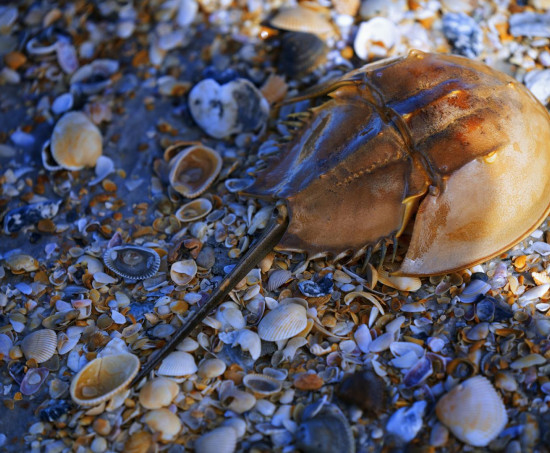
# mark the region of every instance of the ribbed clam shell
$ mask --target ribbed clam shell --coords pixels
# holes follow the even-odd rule
[[[288,76],[294,78],[304,76],[315,70],[318,66],[324,62],[328,49],[323,40],[314,34],[301,32],[289,32],[283,35],[281,46],[281,52],[279,58],[279,68]]]
[[[182,222],[192,222],[202,218],[208,214],[212,209],[212,203],[208,199],[204,198],[200,198],[187,203],[177,210],[175,214],[176,218]]]
[[[166,378],[158,377],[146,383],[141,389],[139,395],[140,404],[147,409],[158,409],[162,407],[168,406],[179,392],[179,385],[172,380]]]
[[[251,373],[244,376],[243,380],[243,384],[248,388],[254,393],[256,394],[268,396],[281,391],[282,387],[282,381],[276,379],[268,375]]]
[[[31,333],[24,338],[21,343],[21,348],[24,354],[27,359],[35,359],[39,364],[47,361],[55,354],[57,347],[57,336],[54,330],[48,329],[41,329]]]
[[[288,304],[280,305],[265,315],[258,325],[258,333],[261,339],[267,341],[277,341],[292,338],[303,330],[307,324],[307,317],[305,308],[299,304],[290,303]]]
[[[81,112],[69,112],[62,116],[55,126],[52,134],[50,147],[53,158],[61,167],[70,170],[79,170],[87,166],[94,167],[97,160],[102,153],[102,138],[101,133],[97,127]]]
[[[157,372],[158,376],[175,377],[180,377],[190,375],[196,372],[197,368],[193,356],[187,352],[179,351],[174,351],[164,358]]]
[[[480,279],[472,279],[462,292],[458,297],[462,303],[471,303],[475,301],[479,296],[485,294],[491,289],[491,285],[487,282]]]
[[[235,451],[237,443],[237,435],[234,428],[221,426],[203,435],[196,440],[195,445],[195,449],[196,453],[232,453]]]
[[[130,354],[119,354],[94,359],[78,372],[71,382],[70,391],[71,397],[73,401],[82,406],[94,406],[108,400],[126,388],[137,373],[140,366],[140,362],[137,356]]]
[[[197,272],[197,263],[192,259],[187,260],[179,261],[172,264],[170,271],[170,275],[175,284],[181,285],[185,285],[189,283],[195,276]]]
[[[210,148],[200,145],[197,145],[185,148],[176,155],[170,162],[170,169],[169,180],[172,187],[179,193],[188,198],[194,198],[205,192],[218,175],[222,166],[222,158],[217,152]],[[177,144],[173,147],[182,147]]]
[[[270,24],[274,27],[284,30],[291,31],[314,33],[320,35],[330,35],[334,33],[332,26],[322,15],[310,9],[300,6],[293,6],[281,8],[277,14],[271,19]]]
[[[292,277],[292,273],[290,271],[283,269],[277,269],[272,272],[269,276],[266,288],[269,291],[274,291],[284,284]]]
[[[505,407],[501,398],[488,379],[482,376],[476,376],[468,379],[455,387],[438,401],[436,405],[436,413],[439,420],[448,427],[458,439],[470,445],[482,447],[488,445],[502,430],[506,425],[508,420]]]
[[[150,248],[133,245],[122,245],[107,249],[104,254],[104,261],[107,267],[115,273],[125,278],[136,280],[143,280],[154,276],[158,271],[160,264],[160,257],[156,251]]]

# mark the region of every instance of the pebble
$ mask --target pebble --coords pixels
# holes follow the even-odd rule
[[[368,413],[374,415],[378,415],[385,409],[387,400],[387,387],[383,379],[376,375],[373,371],[367,370],[356,372],[344,378],[337,389],[337,394],[341,399],[349,404],[355,404]]]
[[[525,84],[540,102],[545,105],[550,101],[550,69],[546,69],[544,70],[534,70],[527,73],[524,79]]]
[[[521,36],[532,37],[550,37],[550,12],[542,14],[531,12],[524,12],[520,13],[512,14],[509,20],[510,30],[510,35],[517,37]]]
[[[472,18],[464,13],[448,13],[443,16],[443,31],[446,37],[453,47],[456,53],[463,55],[469,58],[474,58],[478,56],[483,49],[483,32],[477,22]]]
[[[297,377],[294,381],[294,387],[300,390],[318,390],[323,386],[324,382],[322,378],[318,375],[313,373],[304,373]]]

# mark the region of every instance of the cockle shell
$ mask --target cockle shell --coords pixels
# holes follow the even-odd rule
[[[74,402],[82,406],[95,406],[110,399],[117,394],[125,389],[137,373],[141,364],[137,356],[130,354],[118,354],[94,359],[78,372],[71,382],[70,391],[71,397]]]
[[[221,426],[199,437],[195,443],[195,453],[232,453],[235,451],[237,443],[237,434],[233,428],[228,426]]]
[[[175,284],[181,285],[185,285],[189,283],[195,276],[197,272],[197,267],[196,262],[192,259],[187,260],[179,261],[172,264],[170,271],[170,275]]]
[[[211,185],[218,175],[222,166],[222,158],[217,152],[208,147],[200,145],[183,148],[170,162],[170,166],[169,181],[174,190],[188,198],[195,198],[202,194]],[[181,148],[181,144],[176,144],[165,151],[169,154],[172,149]]]
[[[50,146],[51,154],[56,163],[62,168],[69,170],[79,170],[87,166],[94,167],[98,158],[102,155],[102,135],[98,128],[81,112],[69,112],[61,117],[54,128],[51,139]]]
[[[160,434],[160,441],[169,442],[173,440],[181,430],[181,422],[177,415],[165,408],[160,408],[149,412],[143,417],[143,421],[148,425],[151,430]]]
[[[268,396],[281,391],[283,382],[268,375],[262,374],[251,373],[244,376],[243,380],[243,384],[248,388],[258,397]]]
[[[177,210],[175,214],[175,217],[182,222],[192,222],[202,218],[208,214],[212,209],[212,204],[209,199],[204,198],[200,198],[187,203]]]
[[[466,380],[455,387],[438,401],[436,405],[436,413],[439,420],[450,429],[453,434],[460,440],[468,444],[481,447],[486,446],[499,434],[506,425],[508,420],[505,407],[501,398],[488,379],[482,376],[476,376]]]
[[[140,404],[147,409],[158,409],[169,405],[179,392],[179,387],[177,383],[170,379],[159,377],[145,383],[146,384],[140,389],[139,398]]]
[[[141,280],[149,278],[156,274],[160,265],[160,257],[156,251],[150,248],[127,244],[107,249],[104,254],[104,262],[109,269],[122,277],[134,280]]]
[[[33,332],[26,336],[21,343],[21,348],[24,354],[27,359],[35,359],[39,364],[47,361],[55,354],[57,347],[57,335],[53,330],[47,329],[42,329]]]
[[[323,40],[313,33],[295,32],[288,32],[283,35],[281,43],[281,51],[278,62],[280,70],[290,78],[297,78],[309,74],[325,61],[328,49]]]
[[[307,320],[306,309],[301,305],[294,303],[288,303],[279,305],[268,313],[264,317],[260,322],[258,326],[258,333],[261,339],[267,341],[277,341],[292,338],[303,330],[307,324]]]
[[[158,376],[170,377],[177,382],[182,382],[185,376],[191,375],[198,370],[192,355],[186,352],[180,351],[174,351],[164,358],[157,372]]]
[[[300,6],[282,7],[277,14],[271,19],[270,24],[274,27],[284,30],[290,31],[314,33],[320,36],[329,36],[334,34],[334,30],[331,24],[319,13],[310,9]]]
[[[269,276],[266,288],[269,291],[274,291],[284,284],[292,277],[292,273],[285,269],[275,269]]]

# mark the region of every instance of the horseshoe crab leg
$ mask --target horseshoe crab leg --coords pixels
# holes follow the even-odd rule
[[[279,205],[270,223],[260,238],[247,252],[241,260],[214,290],[209,299],[204,305],[196,310],[186,321],[185,325],[178,329],[166,344],[159,350],[153,354],[149,360],[142,368],[130,385],[134,385],[144,377],[186,337],[190,334],[213,309],[223,302],[229,293],[280,241],[288,226],[288,213],[285,205]]]

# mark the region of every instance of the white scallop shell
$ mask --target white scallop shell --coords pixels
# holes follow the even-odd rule
[[[261,339],[267,341],[277,341],[292,338],[303,330],[307,324],[307,320],[306,309],[301,305],[294,303],[282,304],[278,306],[265,315],[258,325],[258,333]]]
[[[142,420],[145,422],[151,430],[160,434],[160,439],[165,442],[168,442],[174,439],[181,430],[181,422],[177,415],[176,415],[166,408],[160,408],[146,413]]]
[[[500,396],[488,379],[482,376],[476,376],[468,379],[455,387],[438,401],[436,407],[436,413],[439,420],[450,429],[453,434],[460,440],[473,446],[486,446],[499,434],[506,425],[508,420],[505,407]]]
[[[147,382],[141,389],[139,395],[140,404],[147,409],[158,409],[162,407],[168,406],[179,392],[179,385],[172,380],[160,377]]]
[[[196,262],[192,259],[187,260],[179,261],[173,263],[170,270],[170,275],[172,279],[176,284],[180,285],[184,285],[189,283],[195,276],[197,271],[197,267]]]
[[[127,387],[139,370],[140,364],[138,357],[132,354],[118,354],[94,359],[81,369],[73,379],[71,383],[70,392],[72,400],[82,406],[95,406],[110,399]]]
[[[57,347],[57,336],[54,330],[48,329],[41,329],[31,333],[24,338],[21,343],[21,348],[27,360],[30,359],[35,359],[39,364],[47,361],[55,354]]]
[[[187,352],[179,351],[174,351],[166,356],[163,360],[157,372],[157,376],[174,377],[181,377],[190,375],[195,373],[197,369],[193,356]]]
[[[290,271],[283,269],[276,269],[269,276],[266,288],[269,291],[274,291],[284,284],[292,277],[292,273]]]
[[[233,428],[226,426],[227,427],[221,426],[203,435],[196,440],[195,445],[195,449],[196,453],[232,453],[235,451],[237,443],[237,434]]]

